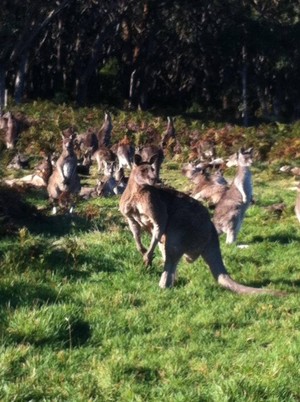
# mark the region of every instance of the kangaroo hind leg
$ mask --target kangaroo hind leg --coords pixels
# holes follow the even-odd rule
[[[161,276],[161,278],[159,284],[160,288],[168,288],[173,287],[175,282],[176,276],[176,270],[181,256],[172,255],[166,251],[166,258],[164,266],[164,271]]]

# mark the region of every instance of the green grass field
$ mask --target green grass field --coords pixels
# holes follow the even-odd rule
[[[217,285],[203,261],[199,260],[192,264],[181,261],[176,288],[162,291],[157,285],[163,267],[158,251],[152,268],[144,268],[130,232],[118,209],[118,197],[80,202],[74,216],[62,215],[50,216],[45,194],[33,190],[26,195],[28,201],[41,207],[41,215],[24,223],[18,233],[2,236],[0,243],[0,301],[1,305],[0,318],[1,350],[0,359],[0,401],[190,401],[279,401],[300,401],[300,324],[299,301],[300,270],[299,257],[300,227],[293,210],[296,194],[293,189],[295,182],[291,176],[274,173],[270,167],[254,165],[253,172],[255,204],[249,209],[238,238],[238,244],[248,244],[246,249],[226,245],[222,236],[221,245],[225,263],[233,278],[245,284],[283,290],[289,294],[285,297],[263,296],[242,296],[230,293]],[[166,163],[163,169],[163,179],[179,189],[187,190],[188,184],[181,174],[178,166]],[[265,207],[278,202],[285,202],[286,208],[280,217],[268,211]]]

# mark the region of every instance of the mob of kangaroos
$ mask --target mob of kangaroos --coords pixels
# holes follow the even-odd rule
[[[211,220],[208,210],[199,202],[187,195],[176,190],[160,186],[155,186],[157,179],[155,169],[156,155],[152,156],[149,161],[144,161],[141,155],[135,155],[133,168],[130,175],[127,187],[121,197],[119,206],[121,212],[127,220],[138,250],[142,254],[145,265],[149,266],[152,262],[155,248],[159,246],[164,262],[164,269],[159,284],[161,288],[171,287],[174,285],[177,265],[184,255],[188,262],[194,262],[200,255],[206,261],[214,277],[220,285],[234,292],[244,294],[263,293],[280,294],[270,290],[245,286],[234,281],[229,275],[223,262],[220,248],[218,235],[214,225]],[[141,241],[141,230],[147,230],[152,236],[148,250]]]

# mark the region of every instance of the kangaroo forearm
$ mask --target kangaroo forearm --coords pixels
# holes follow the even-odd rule
[[[138,223],[132,219],[128,218],[127,220],[129,224],[129,227],[132,233],[138,250],[143,254],[144,254],[145,250],[146,250],[141,241],[141,232],[140,227]]]

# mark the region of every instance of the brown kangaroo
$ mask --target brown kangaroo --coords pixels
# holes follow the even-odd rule
[[[134,155],[135,151],[135,148],[133,144],[132,144],[127,136],[125,136],[120,142],[113,147],[112,148],[116,154],[118,159],[119,168],[126,168],[131,169]]]
[[[214,277],[220,285],[234,292],[247,294],[258,293],[272,293],[272,290],[255,288],[242,285],[234,281],[229,275],[224,265],[221,254],[218,235],[208,211],[202,204],[185,194],[169,188],[154,186],[157,181],[154,165],[156,156],[152,156],[148,162],[143,161],[141,155],[135,155],[134,165],[130,175],[128,184],[120,200],[120,211],[126,218],[135,240],[137,248],[143,256],[144,262],[147,266],[151,265],[155,248],[158,244],[164,260],[164,270],[159,283],[160,288],[172,287],[175,280],[176,269],[181,257],[185,256],[188,262],[194,262],[200,255],[206,261]],[[151,240],[148,249],[142,244],[141,233],[143,229],[151,233]]]
[[[72,132],[67,135],[62,135],[63,143],[63,151],[57,161],[53,172],[49,179],[47,189],[50,200],[54,203],[53,213],[56,213],[56,202],[61,206],[69,203],[72,194],[79,194],[81,186],[79,177],[77,173],[77,158],[74,149],[74,145],[75,133]],[[73,206],[72,205],[69,212],[73,212]]]
[[[142,160],[147,160],[148,162],[151,158],[151,157],[155,155],[154,162],[154,169],[158,182],[160,179],[160,171],[162,163],[164,159],[164,156],[163,149],[159,146],[153,144],[149,144],[140,147],[137,149],[136,154],[141,156]]]
[[[98,138],[95,129],[90,127],[91,128],[88,128],[86,132],[77,136],[76,141],[76,146],[83,152],[84,152],[88,149],[92,149],[93,153],[94,152],[98,149]]]

